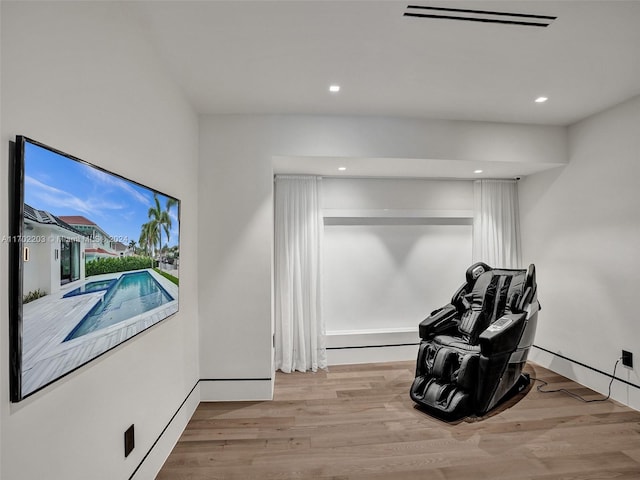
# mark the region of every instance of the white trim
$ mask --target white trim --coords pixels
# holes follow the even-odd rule
[[[326,208],[321,211],[324,218],[341,218],[345,217],[362,218],[473,218],[473,210],[438,210],[416,209],[332,209]]]
[[[417,325],[416,327],[410,327],[390,329],[347,330],[333,331],[326,332],[326,348],[337,348],[388,345],[394,345],[420,342]]]
[[[392,361],[415,360],[420,339],[418,333],[417,327],[408,328],[357,330],[331,331],[326,333],[326,340],[328,364],[333,365],[369,363],[375,363]]]
[[[574,362],[532,346],[528,356],[528,360],[563,376],[579,384],[598,392],[604,396],[608,394],[608,388],[611,378],[591,369]],[[640,411],[640,393],[639,389],[618,381],[613,381],[611,389],[611,398],[629,407]],[[619,364],[616,373],[616,377],[633,383],[637,382],[635,371]],[[612,373],[616,359],[612,359],[610,366],[600,369],[608,374]],[[549,388],[554,388],[551,384]]]
[[[216,401],[261,401],[273,399],[273,379],[233,379],[229,380],[221,379],[215,379],[211,380],[205,379],[200,379],[201,402]]]
[[[399,346],[370,347],[366,348],[350,348],[335,350],[327,350],[327,357],[329,368],[333,365],[342,365],[372,363],[379,363],[401,361],[414,361],[417,357],[418,345],[403,345]]]

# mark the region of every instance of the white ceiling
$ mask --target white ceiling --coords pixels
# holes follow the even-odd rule
[[[301,0],[297,1],[186,1],[131,2],[124,7],[136,16],[174,78],[199,113],[247,113],[373,115],[563,125],[568,125],[640,93],[640,1],[593,0],[535,1],[366,1]],[[557,16],[547,28],[410,17],[402,16],[408,4]],[[342,86],[339,94],[330,94],[327,87],[334,82]],[[532,101],[542,94],[550,100],[540,105]]]

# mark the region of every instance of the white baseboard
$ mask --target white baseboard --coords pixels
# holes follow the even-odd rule
[[[328,365],[334,365],[372,363],[412,360],[416,359],[420,339],[416,328],[404,329],[364,330],[336,331],[326,332],[327,357]]]
[[[398,361],[415,361],[417,356],[418,345],[406,345],[404,346],[391,346],[363,348],[348,348],[336,350],[329,350],[327,353],[328,366],[335,365],[391,362]]]
[[[607,375],[567,358],[552,353],[537,347],[533,346],[529,353],[528,359],[532,362],[570,379],[595,391],[605,396],[608,394],[609,385],[614,365],[616,359],[612,359],[610,369],[602,369]],[[615,377],[622,380],[614,380],[611,386],[611,398],[635,410],[640,410],[640,391],[637,372],[619,364],[616,371]],[[632,386],[623,382],[631,382]]]
[[[272,400],[273,396],[273,379],[200,379],[201,402],[224,401],[253,401]]]

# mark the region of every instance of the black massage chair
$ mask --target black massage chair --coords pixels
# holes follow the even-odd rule
[[[416,375],[410,390],[410,396],[423,410],[446,420],[457,420],[470,415],[482,416],[512,394],[523,390],[530,382],[529,376],[522,373],[535,333],[539,308],[534,265],[525,270],[494,269],[481,262],[473,265],[466,271],[466,281],[453,296],[450,304],[434,311],[419,326],[421,341],[417,358]]]

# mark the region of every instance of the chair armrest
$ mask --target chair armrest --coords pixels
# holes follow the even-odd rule
[[[526,313],[519,313],[515,314],[506,314],[492,324],[480,334],[479,341],[482,355],[487,356],[515,351],[522,335],[523,330],[526,325]]]
[[[448,305],[433,311],[429,316],[419,324],[419,334],[422,339],[427,339],[431,337],[435,334],[439,333],[457,324],[456,319],[457,310],[455,306],[449,303]]]

